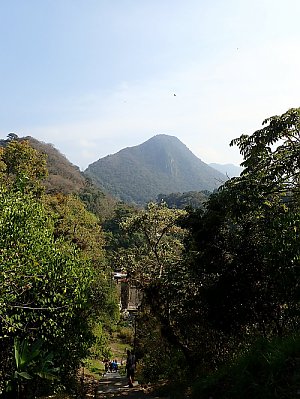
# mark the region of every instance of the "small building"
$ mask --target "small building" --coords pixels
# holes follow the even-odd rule
[[[140,305],[142,300],[142,294],[141,290],[137,287],[135,283],[128,278],[127,273],[113,272],[113,277],[116,283],[118,294],[119,294],[121,311],[126,311],[130,313],[136,311]]]

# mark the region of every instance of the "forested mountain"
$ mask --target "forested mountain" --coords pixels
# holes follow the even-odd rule
[[[7,140],[0,140],[0,147],[5,147],[9,144],[11,140],[16,140],[21,141],[25,140],[29,142],[30,146],[46,156],[46,160],[48,175],[43,181],[46,193],[51,194],[62,194],[66,195],[73,194],[77,194],[84,202],[88,210],[95,214],[103,220],[111,216],[114,211],[114,208],[117,202],[111,195],[105,193],[93,184],[90,179],[85,176],[76,165],[72,164],[64,155],[51,144],[40,141],[30,136],[20,137],[14,134],[9,134]]]
[[[39,141],[27,135],[24,139],[29,141],[32,147],[41,152],[47,155],[47,168],[49,174],[45,182],[46,190],[49,192],[60,192],[66,194],[73,193],[77,193],[84,188],[86,184],[86,177],[81,173],[79,168],[71,163],[64,155],[51,144]]]
[[[39,141],[30,136],[20,137],[14,134],[10,134],[7,140],[0,140],[0,146],[5,147],[12,139],[21,141],[25,140],[29,142],[31,146],[41,153],[45,154],[46,156],[48,175],[44,182],[47,192],[52,193],[65,193],[63,194],[77,193],[85,187],[86,183],[86,178],[80,171],[78,167],[74,165],[61,153],[51,144]]]
[[[176,192],[201,191],[205,190],[212,191],[219,187],[223,183],[227,180],[226,176],[208,165],[195,156],[177,137],[161,134],[153,137],[140,145],[123,149],[115,154],[104,157],[93,163],[88,166],[84,173],[92,179],[94,183],[119,199],[129,203],[144,204],[152,200],[155,200],[160,193],[168,194]]]

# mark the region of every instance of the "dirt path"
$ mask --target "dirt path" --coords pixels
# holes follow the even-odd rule
[[[168,399],[167,397],[163,398],[156,396],[152,393],[144,389],[135,381],[133,389],[128,387],[127,377],[122,376],[117,372],[115,373],[106,373],[103,377],[99,382],[97,390],[97,399],[113,398],[118,399]]]

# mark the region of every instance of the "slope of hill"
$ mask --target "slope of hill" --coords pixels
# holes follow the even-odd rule
[[[226,181],[227,177],[203,162],[198,158],[176,137],[162,134],[153,137],[140,145],[123,149],[114,155],[110,155],[100,159],[88,166],[84,173],[92,179],[95,184],[124,202],[140,204],[144,204],[151,200],[155,200],[158,194],[167,194],[176,192],[199,191],[207,190],[212,191],[219,187],[222,183]]]
[[[44,182],[44,184],[48,193],[62,193],[64,194],[77,193],[86,186],[86,178],[77,166],[68,161],[66,157],[62,154],[51,144],[42,142],[30,136],[23,137],[19,137],[15,134],[11,133],[6,140],[0,139],[0,146],[6,147],[11,140],[28,141],[31,146],[38,151],[46,155],[46,159],[48,172],[48,176]]]
[[[235,164],[226,164],[210,163],[209,165],[215,169],[219,171],[224,174],[230,178],[234,177],[239,176],[243,169],[242,167],[234,165]]]
[[[67,194],[80,192],[86,185],[86,178],[77,166],[73,165],[70,161],[51,144],[39,141],[30,136],[18,139],[28,140],[31,146],[40,152],[46,154],[47,158],[47,168],[49,174],[45,182],[46,191],[50,193],[62,193]]]
[[[117,201],[109,195],[103,192],[96,186],[82,173],[78,167],[74,165],[58,150],[51,144],[39,141],[30,136],[23,137],[19,137],[15,134],[10,134],[7,140],[0,139],[0,146],[6,147],[10,140],[27,140],[33,148],[40,152],[45,154],[47,163],[48,175],[44,182],[46,193],[51,194],[77,194],[85,204],[88,210],[94,213],[102,220],[111,217],[114,211]]]
[[[24,138],[29,141],[32,147],[41,152],[47,154],[47,166],[49,175],[45,181],[46,192],[54,194],[58,193],[69,194],[78,194],[85,204],[88,210],[94,213],[103,220],[110,217],[116,204],[116,200],[109,195],[103,192],[98,187],[93,185],[91,181],[83,174],[77,166],[73,164],[51,144],[45,143],[37,140],[29,136]]]

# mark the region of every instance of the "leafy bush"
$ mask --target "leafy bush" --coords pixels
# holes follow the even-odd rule
[[[65,382],[75,371],[81,359],[86,356],[93,339],[90,326],[89,314],[91,295],[91,286],[94,280],[94,273],[89,262],[82,259],[79,255],[74,245],[66,243],[63,239],[54,239],[52,222],[47,216],[42,204],[30,195],[19,192],[10,192],[2,188],[0,192],[0,262],[2,266],[0,277],[0,340],[4,342],[0,347],[0,375],[2,381],[10,381],[16,370],[13,364],[13,352],[14,338],[18,337],[21,341],[26,337],[30,345],[41,337],[47,348],[47,352],[53,352],[53,367],[60,367],[60,378]],[[5,387],[0,385],[1,391]]]
[[[125,344],[132,345],[133,341],[133,331],[131,327],[120,327],[117,334],[118,338]]]

